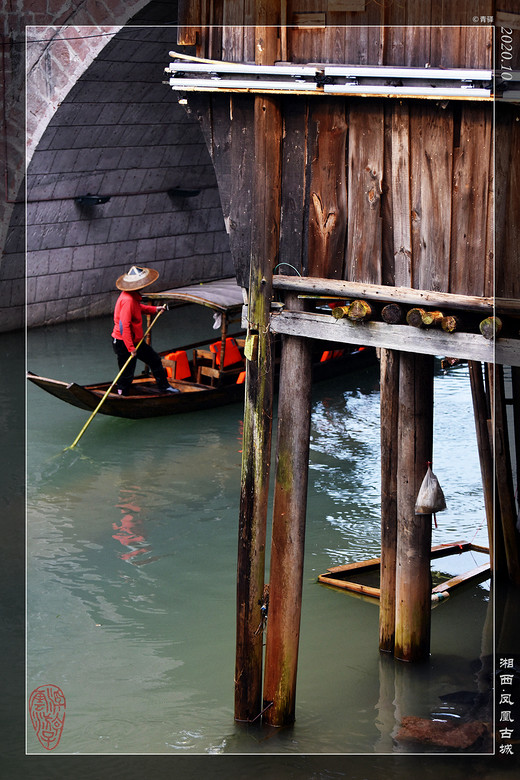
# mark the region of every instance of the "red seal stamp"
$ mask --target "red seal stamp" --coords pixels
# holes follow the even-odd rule
[[[38,740],[45,749],[52,750],[57,747],[62,735],[65,717],[66,702],[64,694],[58,686],[51,684],[46,684],[34,689],[29,698],[29,714]]]

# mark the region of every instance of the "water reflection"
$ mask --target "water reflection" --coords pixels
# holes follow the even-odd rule
[[[121,494],[130,493],[129,500],[125,503],[121,503],[116,506],[122,510],[122,516],[119,522],[112,523],[112,527],[115,532],[111,537],[118,541],[125,547],[129,548],[129,552],[120,553],[121,560],[128,561],[136,565],[147,563],[157,559],[157,557],[152,558],[148,557],[144,560],[135,561],[136,556],[143,555],[152,550],[151,544],[147,543],[144,534],[144,527],[138,516],[141,508],[131,501],[135,498],[135,492],[121,490]]]

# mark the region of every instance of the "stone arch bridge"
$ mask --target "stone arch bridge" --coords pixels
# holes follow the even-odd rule
[[[234,274],[213,166],[197,121],[190,118],[165,80],[164,70],[176,41],[177,3],[141,0],[105,5],[87,0],[66,5],[66,11],[49,14],[50,2],[24,3],[24,13],[7,13],[2,41],[4,104],[2,155],[5,175],[5,195],[1,200],[0,331],[20,329],[25,322],[24,297],[28,327],[109,313],[113,304],[114,279],[130,264],[140,263],[158,268],[167,287]],[[88,206],[83,198],[97,194],[103,202]]]

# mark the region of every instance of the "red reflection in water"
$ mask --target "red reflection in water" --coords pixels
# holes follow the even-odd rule
[[[138,505],[130,501],[116,505],[121,509],[123,515],[119,523],[112,523],[113,531],[117,531],[112,536],[130,551],[120,554],[121,559],[133,562],[131,559],[144,554],[150,552],[152,548],[150,544],[145,544],[146,538],[143,532],[143,525],[141,520],[136,515],[142,510]]]

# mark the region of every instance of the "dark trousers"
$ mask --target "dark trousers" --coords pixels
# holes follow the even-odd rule
[[[160,390],[165,390],[169,385],[166,371],[162,364],[160,357],[150,345],[144,342],[138,348],[136,355],[128,364],[116,383],[116,388],[126,395],[128,393],[134,377],[137,358],[149,366]],[[113,349],[117,357],[119,369],[121,369],[130,356],[130,354],[122,340],[112,338]]]

